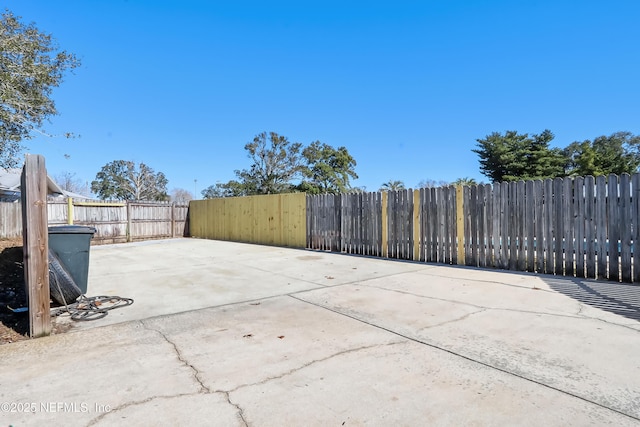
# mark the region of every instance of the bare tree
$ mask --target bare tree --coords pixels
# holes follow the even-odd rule
[[[84,183],[81,179],[77,178],[75,173],[65,171],[58,174],[53,177],[54,181],[64,190],[73,193],[79,194],[85,196],[90,196],[89,184],[85,181]]]
[[[450,183],[446,181],[441,180],[437,181],[432,179],[422,179],[418,184],[418,188],[427,188],[442,187],[450,185]]]
[[[172,202],[179,204],[188,204],[189,201],[193,200],[193,194],[187,190],[180,188],[173,188],[171,192],[170,198]]]

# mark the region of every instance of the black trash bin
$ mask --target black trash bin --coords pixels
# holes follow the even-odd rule
[[[96,228],[85,226],[66,225],[68,226],[54,226],[48,228],[49,248],[58,258],[68,272],[72,277],[82,294],[86,294],[87,290],[89,263],[89,256],[90,242],[96,232]]]

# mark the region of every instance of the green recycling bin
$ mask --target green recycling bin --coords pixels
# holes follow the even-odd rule
[[[96,228],[85,226],[66,225],[64,226],[53,226],[48,228],[49,250],[55,254],[71,276],[82,293],[86,294],[87,290],[89,263],[89,253],[91,240],[96,232]]]

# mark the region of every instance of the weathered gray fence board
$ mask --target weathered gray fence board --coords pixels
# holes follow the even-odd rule
[[[635,243],[640,241],[640,175],[572,177],[465,187],[461,194],[463,201],[463,263],[467,265],[562,275],[580,278],[594,278],[636,283],[640,280],[640,251],[635,251]],[[387,256],[391,258],[410,259],[448,264],[457,263],[457,195],[455,187],[421,188],[415,207],[413,192],[408,190],[387,193]],[[343,250],[382,256],[382,205],[380,193],[343,196],[342,215],[348,216],[333,234],[343,234]],[[310,233],[320,233],[317,217],[322,212],[318,203],[322,196],[310,196],[308,207],[312,212],[307,216]],[[414,242],[413,226],[419,227],[416,235],[419,241]],[[307,240],[317,248],[316,240],[313,236]],[[418,250],[414,256],[414,243]]]
[[[480,248],[478,252],[479,259],[478,262],[478,267],[486,267],[488,263],[487,256],[487,245],[489,241],[487,217],[487,200],[486,196],[487,190],[487,186],[483,185],[478,185],[478,211],[478,244]]]
[[[587,176],[584,181],[585,205],[585,241],[586,263],[586,278],[596,278],[596,253],[597,249],[596,242],[596,213],[595,190],[595,178],[592,176]]]
[[[618,266],[619,254],[620,221],[619,212],[619,203],[618,182],[617,177],[609,176],[607,184],[607,198],[608,208],[607,212],[608,218],[608,257],[609,279],[613,281],[619,281],[619,270]]]
[[[563,233],[562,240],[563,244],[564,274],[568,276],[574,276],[574,247],[573,224],[573,203],[572,178],[567,177],[563,179],[563,193],[562,202],[563,206],[562,210],[563,218]]]
[[[501,268],[501,223],[500,221],[502,216],[501,203],[501,185],[498,183],[493,186],[492,209],[492,227],[493,231],[492,235],[493,253],[493,258],[492,267],[497,268]]]
[[[563,178],[555,178],[553,181],[554,231],[554,274],[559,275],[563,275],[564,270],[563,249],[564,224],[563,217]]]
[[[633,228],[632,232],[633,258],[632,262],[633,264],[633,282],[637,283],[640,282],[640,250],[638,246],[640,242],[640,174],[634,174],[632,177],[632,222]]]
[[[533,184],[533,189],[532,193],[533,201],[533,206],[535,222],[534,228],[535,250],[535,270],[531,271],[544,272],[545,268],[545,236],[544,232],[545,228],[545,218],[543,206],[544,194],[543,182],[539,180],[536,180],[532,182]]]
[[[621,174],[619,184],[620,197],[619,202],[620,246],[620,252],[621,280],[628,283],[632,282],[632,270],[631,257],[632,239],[631,232],[632,234],[631,199],[631,193],[630,178],[628,174]]]
[[[581,176],[574,179],[574,205],[573,216],[574,222],[573,226],[575,235],[575,272],[577,278],[585,278],[585,244],[584,240],[585,220],[585,203],[584,180]]]
[[[0,202],[0,237],[5,238],[13,238],[22,236],[22,212],[21,203]]]

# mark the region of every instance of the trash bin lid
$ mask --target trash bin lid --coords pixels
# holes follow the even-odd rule
[[[70,225],[66,225],[62,226],[54,226],[48,227],[48,233],[51,234],[95,234],[97,230],[93,227],[86,226]]]

